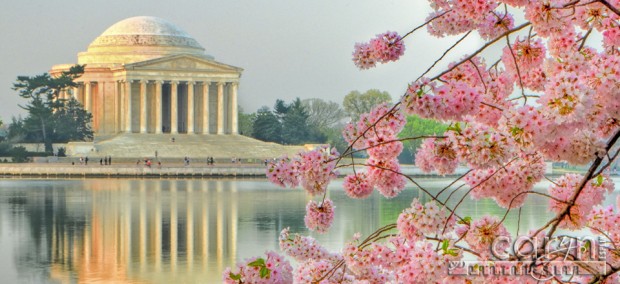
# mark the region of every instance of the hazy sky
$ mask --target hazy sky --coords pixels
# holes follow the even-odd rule
[[[0,118],[8,123],[11,116],[25,113],[17,105],[25,102],[10,88],[18,75],[34,75],[49,71],[53,64],[76,63],[78,52],[85,51],[90,43],[107,28],[120,20],[134,16],[155,16],[165,19],[181,28],[196,39],[217,61],[244,68],[239,89],[239,103],[247,113],[265,105],[272,107],[277,98],[289,101],[295,98],[321,98],[341,103],[345,95],[352,90],[364,91],[373,88],[388,91],[394,99],[402,94],[410,81],[414,79],[438,57],[449,42],[428,38],[425,31],[406,40],[406,53],[401,61],[380,66],[374,69],[361,71],[352,64],[351,55],[355,42],[367,41],[376,34],[391,30],[403,34],[423,22],[429,11],[428,2],[423,0],[363,0],[343,1],[323,0],[305,1],[283,0],[211,0],[141,1],[134,0],[44,1],[23,0],[19,1],[1,1],[0,6],[0,33],[2,40],[0,51]],[[479,44],[475,39],[468,44]],[[457,52],[456,58],[463,55]]]

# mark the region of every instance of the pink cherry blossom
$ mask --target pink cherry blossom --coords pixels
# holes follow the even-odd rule
[[[422,205],[416,197],[412,202],[410,207],[404,210],[399,216],[397,222],[397,227],[403,237],[409,241],[413,242],[423,240],[426,235],[433,236],[437,235],[442,236],[452,231],[454,227],[454,219],[447,220],[450,213],[433,201],[427,202],[426,204]],[[447,222],[448,225],[444,226]]]
[[[332,201],[326,198],[324,201],[319,204],[313,200],[309,201],[306,207],[306,214],[304,219],[306,227],[311,230],[320,233],[325,233],[331,226],[333,222],[334,216],[334,210],[335,208]]]
[[[560,221],[560,227],[573,230],[583,228],[586,224],[588,216],[594,206],[600,204],[604,198],[606,192],[612,192],[614,188],[614,183],[607,177],[601,176],[587,182],[583,189],[583,193],[578,196],[574,205],[570,208],[570,212]],[[573,174],[567,174],[554,181],[549,190],[549,194],[556,199],[550,199],[549,205],[552,212],[559,213],[567,208],[567,204],[560,201],[568,201],[578,188],[583,179],[583,175]]]
[[[398,60],[399,57],[404,54],[405,48],[400,36],[395,32],[388,32],[378,35],[368,43],[359,43],[355,44],[355,50],[353,53],[353,60],[356,66],[361,69],[367,69],[373,67],[378,63],[385,63]]]
[[[346,176],[343,183],[343,187],[347,195],[352,198],[357,198],[359,199],[366,198],[372,194],[373,190],[373,186],[368,179],[367,174],[362,172],[357,173]]]
[[[443,175],[448,174],[452,174],[458,166],[458,161],[456,152],[450,140],[446,139],[442,139],[428,138],[430,139],[425,139],[415,156],[415,165],[425,172],[429,172],[436,170],[438,174]]]

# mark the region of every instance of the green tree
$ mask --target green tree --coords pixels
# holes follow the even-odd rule
[[[369,112],[373,107],[379,104],[386,102],[391,102],[391,98],[389,93],[385,92],[375,89],[371,89],[362,94],[358,91],[353,91],[346,95],[343,101],[343,107],[347,115],[353,120],[357,120],[361,114]]]
[[[63,143],[71,141],[78,141],[91,140],[93,137],[93,132],[90,126],[90,123],[85,123],[92,120],[92,114],[87,112],[75,99],[71,98],[65,102],[65,107],[58,109],[53,116],[54,123],[55,121],[53,136],[53,142],[59,142]]]
[[[403,130],[399,135],[400,138],[421,136],[428,135],[441,135],[448,129],[448,125],[439,122],[431,119],[424,119],[417,116],[407,116],[407,122]],[[423,140],[421,139],[416,139],[414,140],[408,140],[403,142],[404,149],[398,159],[403,163],[412,163],[415,159],[415,155]]]
[[[317,127],[308,124],[308,120],[310,116],[299,98],[297,98],[292,102],[285,106],[286,113],[282,114],[282,139],[283,143],[297,145],[307,143],[324,143],[326,138]],[[278,101],[276,104],[276,108],[278,108]]]
[[[256,113],[245,113],[241,107],[239,107],[238,115],[239,133],[239,134],[247,136],[252,136],[253,132],[253,124],[257,116]]]
[[[301,102],[308,115],[307,123],[312,126],[316,127],[321,130],[325,130],[333,127],[340,123],[344,117],[344,114],[342,109],[338,103],[330,101],[325,101],[316,97],[311,99],[306,99]]]
[[[281,136],[282,126],[280,120],[268,107],[264,106],[257,111],[256,116],[253,123],[251,136],[257,139],[264,141],[271,142],[282,143]]]
[[[23,121],[23,125],[26,132],[36,132],[36,134],[32,133],[28,133],[27,136],[45,144],[45,152],[52,152],[52,144],[54,141],[54,134],[57,128],[67,123],[66,116],[56,116],[56,112],[62,112],[66,109],[68,104],[65,100],[60,99],[59,94],[64,90],[76,86],[75,79],[80,77],[84,71],[84,65],[76,65],[71,67],[68,71],[64,71],[57,77],[52,77],[47,73],[31,77],[29,76],[18,76],[16,81],[13,85],[13,89],[17,91],[20,96],[28,100],[27,105],[21,107],[28,111],[28,117]],[[81,126],[74,129],[77,131],[88,131],[86,124],[90,123],[91,116],[80,117],[87,120],[79,122]],[[90,135],[88,132],[81,134],[77,134],[77,136],[86,137],[92,137],[92,130]],[[66,113],[75,112],[74,110],[70,111]]]

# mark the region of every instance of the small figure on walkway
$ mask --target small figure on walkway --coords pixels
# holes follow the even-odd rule
[[[85,165],[88,165],[89,158],[87,157],[85,157],[84,162],[85,160]]]
[[[268,159],[265,159],[264,161],[264,165],[267,166],[268,164]]]
[[[104,159],[100,158],[100,165],[103,165],[103,160]]]
[[[156,149],[155,153],[155,157],[157,160],[158,156],[158,152]]]
[[[175,138],[173,136],[171,139],[172,144],[173,143],[175,142]]]
[[[108,156],[108,165],[111,165],[112,164],[112,160],[111,156]]]
[[[158,161],[158,168],[161,169],[161,161]]]

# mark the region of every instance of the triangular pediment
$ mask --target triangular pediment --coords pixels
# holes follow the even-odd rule
[[[228,72],[239,73],[244,70],[241,68],[221,63],[206,57],[201,57],[193,55],[173,55],[144,61],[127,64],[124,65],[125,69],[142,70],[158,70],[175,71],[173,70],[186,71],[213,72]]]

